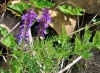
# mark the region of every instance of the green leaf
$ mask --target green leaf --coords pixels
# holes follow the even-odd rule
[[[75,42],[75,52],[79,50],[81,47],[82,49],[82,43],[78,35],[76,35]]]
[[[22,56],[22,51],[14,50],[13,53],[14,55],[19,57]]]
[[[81,12],[85,11],[84,10],[78,7],[74,8],[70,7],[72,6],[67,6],[63,5],[61,6],[59,6],[58,9],[60,9],[63,13],[73,15],[79,15],[80,16],[84,14],[80,13]]]
[[[39,0],[41,1],[35,0],[30,0],[35,7],[39,8],[50,7],[54,5],[54,3],[52,3],[47,0]]]
[[[83,14],[79,12],[83,12],[84,10],[78,7],[77,7],[73,9],[73,14],[76,15],[82,16]]]
[[[84,35],[82,39],[84,44],[85,44],[89,43],[91,36],[92,33],[91,32],[89,29],[89,28],[86,24]]]
[[[75,41],[75,46],[74,53],[78,55],[84,57],[82,58],[87,59],[93,55],[90,53],[90,46],[88,46],[92,44],[89,44],[85,43],[87,44],[82,44],[82,42],[78,36],[76,36]]]
[[[17,45],[15,41],[13,36],[11,35],[13,34],[10,34],[2,41],[2,45],[3,44],[10,48],[15,48]],[[3,37],[9,32],[5,29],[6,28],[1,27],[0,28],[0,32]]]
[[[20,3],[16,3],[18,4],[11,5],[7,5],[8,7],[21,13],[23,12],[24,8],[24,6]],[[25,5],[25,4],[24,3],[24,5]]]
[[[57,7],[64,13],[67,14],[72,14],[70,15],[74,14],[72,12],[72,7],[70,6],[66,6],[65,5]]]
[[[21,2],[22,6],[23,4],[24,9],[28,9],[32,7],[32,5],[30,5],[24,2]]]
[[[93,43],[96,47],[100,49],[100,31],[97,31],[94,37],[93,38]]]
[[[78,53],[80,54],[77,55],[81,55],[84,59],[88,59],[92,56],[94,55],[91,53],[90,54],[90,50],[85,50]]]

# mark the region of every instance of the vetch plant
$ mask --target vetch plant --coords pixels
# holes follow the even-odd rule
[[[37,28],[37,34],[38,36],[42,36],[44,39],[44,35],[47,34],[46,28],[50,27],[49,26],[48,24],[52,23],[51,22],[51,18],[49,12],[49,8],[43,8],[42,10],[44,11],[42,15],[38,20],[37,18],[37,22],[39,22],[39,25],[34,28]]]
[[[81,56],[80,58],[88,59],[93,55],[90,53],[90,49],[91,51],[92,47],[96,47],[100,49],[100,40],[96,39],[99,38],[100,38],[100,31],[97,31],[94,37],[93,36],[93,41],[90,42],[90,39],[92,35],[90,30],[88,26],[84,27],[85,31],[84,30],[84,34],[81,39],[77,33],[78,32],[82,31],[80,30],[73,32],[75,35],[75,40],[73,44],[70,40],[70,35],[67,35],[65,30],[63,26],[62,30],[62,34],[60,35],[50,36],[45,39],[42,40],[37,37],[41,37],[45,38],[45,36],[48,32],[46,31],[49,26],[50,23],[52,18],[50,17],[49,10],[50,9],[47,3],[45,6],[45,2],[49,2],[45,0],[41,0],[39,3],[39,0],[29,0],[35,5],[31,5],[38,8],[42,8],[42,12],[43,12],[40,17],[37,16],[39,15],[35,13],[35,9],[34,8],[30,8],[29,5],[24,3],[16,4],[14,8],[13,6],[15,5],[11,5],[7,7],[12,8],[13,11],[15,10],[21,13],[22,15],[20,15],[21,19],[21,24],[19,32],[17,35],[18,43],[21,43],[21,46],[22,46],[22,40],[23,40],[27,43],[29,43],[29,34],[28,32],[30,28],[31,28],[35,21],[38,22],[38,26],[37,24],[33,29],[38,29],[36,30],[37,34],[35,34],[37,39],[32,42],[34,45],[33,47],[33,44],[31,49],[28,48],[29,47],[32,45],[28,45],[27,46],[27,47],[16,47],[15,48],[10,55],[14,58],[10,60],[10,62],[11,66],[7,72],[2,70],[2,72],[9,73],[13,72],[18,73],[56,73],[61,71],[58,71],[67,65],[67,64],[73,60],[73,56]],[[78,8],[73,8],[70,6],[66,6],[62,5],[64,6],[59,6],[59,9],[66,14],[75,15],[82,15],[81,12],[85,10],[82,9],[77,7]],[[17,44],[16,44],[12,35],[10,34],[9,36],[2,41],[2,43],[8,47],[14,48]],[[5,28],[0,27],[0,31],[3,36],[8,33]],[[28,6],[27,8],[28,10],[29,11],[24,14],[23,14],[23,10],[26,8],[23,6]],[[63,60],[67,60],[65,65],[63,64],[65,63],[61,61]],[[25,49],[27,48],[29,49],[27,50],[22,50]],[[27,45],[25,43],[24,44],[23,46]],[[8,45],[8,41],[9,39],[9,43]],[[71,58],[69,57],[72,56]],[[52,31],[51,29],[50,31]]]
[[[28,10],[28,11],[24,16],[23,14],[21,21],[22,19],[22,25],[20,26],[20,30],[17,36],[18,40],[18,43],[22,43],[21,42],[23,38],[28,44],[29,35],[28,31],[31,26],[35,24],[32,23],[35,21],[39,22],[39,25],[34,28],[37,28],[37,37],[38,37],[42,36],[44,39],[44,35],[47,34],[46,29],[47,28],[49,27],[48,23],[49,25],[51,21],[51,18],[49,12],[49,8],[43,8],[42,11],[43,9],[43,13],[40,18],[36,18],[38,17],[36,13],[35,13],[33,9]]]
[[[18,43],[21,43],[22,39],[23,39],[28,43],[29,34],[28,33],[29,28],[32,26],[34,20],[36,19],[37,15],[34,11],[35,10],[32,9],[28,10],[28,11],[24,16],[23,14],[21,21],[22,19],[22,25],[20,26],[20,30],[17,36],[18,40]]]

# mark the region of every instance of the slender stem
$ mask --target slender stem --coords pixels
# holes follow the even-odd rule
[[[71,63],[64,68],[58,72],[56,73],[62,73],[71,67],[75,64],[80,60],[83,58],[80,56]]]
[[[64,64],[64,58],[62,58],[61,62],[60,69],[62,69]]]
[[[4,57],[6,56],[2,56],[5,62],[7,62],[6,58]]]
[[[3,19],[6,11],[6,8],[2,14],[0,21],[1,23]]]
[[[20,16],[22,15],[13,10],[7,7],[6,9],[14,13],[15,15],[16,13],[15,17],[16,16],[22,17]]]
[[[18,25],[21,23],[19,22],[9,31],[11,32],[7,32],[9,33],[5,35],[0,41],[1,43],[3,39],[4,40],[15,28],[19,26]]]
[[[32,50],[33,45],[32,41],[33,42],[31,31],[31,29],[30,27],[28,31],[29,35],[29,43]]]
[[[28,31],[29,35],[29,42],[32,43],[32,38],[31,29],[30,27]]]
[[[68,35],[70,36],[75,34],[76,33],[81,31],[85,29],[85,27],[81,28],[80,29],[69,34]],[[89,28],[97,25],[100,24],[100,21],[97,22],[91,25],[87,25],[89,26]]]
[[[93,20],[97,17],[100,12],[100,9],[98,12],[92,19],[88,24],[91,24]]]

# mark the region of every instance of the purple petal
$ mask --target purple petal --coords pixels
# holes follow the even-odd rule
[[[48,28],[49,27],[48,24],[44,23],[44,28]]]
[[[47,34],[46,30],[44,28],[43,33],[46,34]]]

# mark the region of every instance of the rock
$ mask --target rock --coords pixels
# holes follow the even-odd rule
[[[68,1],[64,0],[54,0],[57,4],[55,5],[61,4],[59,3],[66,2],[64,4],[68,5],[69,4],[75,7],[76,6],[80,7],[84,9],[85,9],[86,13],[93,14],[97,14],[100,10],[99,11],[100,5],[100,0],[66,0]],[[99,14],[100,16],[100,13]]]
[[[61,11],[57,10],[54,11],[50,10],[50,12],[52,19],[52,23],[49,25],[59,34],[63,33],[62,32],[62,26],[64,26],[67,33],[68,34],[69,34],[74,31],[74,30],[76,23],[76,17],[74,16],[67,15],[67,16],[63,13]]]
[[[92,51],[93,55],[94,54],[92,58],[91,59],[87,61],[86,73],[100,73],[100,50],[96,48],[95,47]]]
[[[15,16],[15,15],[11,13],[11,12],[7,10],[5,13],[5,14],[3,18],[1,22],[0,20],[0,26],[1,26],[5,27],[8,31],[8,33],[11,29],[12,31],[12,29],[19,21],[20,20],[16,17]],[[19,31],[19,26],[15,28],[12,32],[13,36],[16,37],[16,35]],[[0,13],[0,18],[1,20],[2,13]]]
[[[19,21],[20,20],[16,17],[15,16],[15,15],[11,13],[11,12],[7,10],[5,13],[4,18],[3,16],[2,22],[0,22],[0,25],[1,23],[3,25],[3,23],[6,29],[7,27],[9,32]],[[16,29],[12,32],[15,37],[18,32],[19,28],[19,26],[18,28],[14,28]],[[0,15],[0,19],[2,15],[2,14],[1,12]]]

